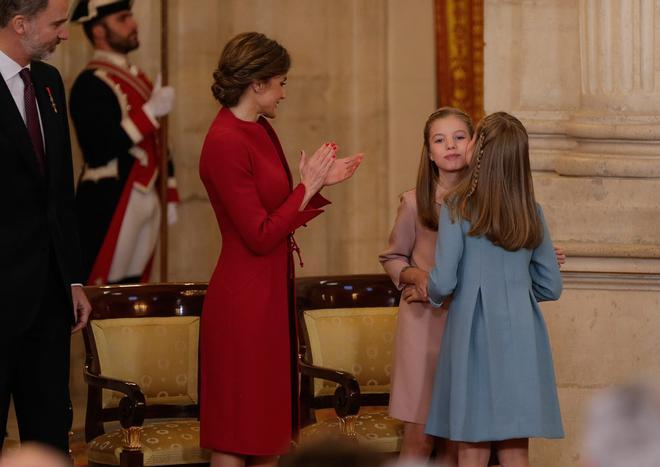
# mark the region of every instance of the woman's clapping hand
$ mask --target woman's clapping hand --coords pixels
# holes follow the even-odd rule
[[[364,155],[360,153],[348,157],[337,159],[337,147],[335,143],[324,143],[321,147],[317,149],[313,155],[308,157],[304,151],[301,151],[301,157],[299,167],[301,183],[305,186],[306,190],[305,196],[299,209],[303,210],[312,197],[325,186],[328,186],[343,182],[352,176],[359,166]]]
[[[355,172],[361,163],[363,156],[362,152],[348,157],[337,159],[335,160],[327,174],[324,185],[327,186],[333,185],[344,181],[351,177]]]
[[[327,175],[332,165],[336,158],[335,148],[329,143],[325,143],[309,158],[303,149],[301,152],[301,157],[299,167],[300,177],[301,183],[305,186],[306,190],[305,196],[301,208],[302,210],[311,198],[315,194],[324,186]]]

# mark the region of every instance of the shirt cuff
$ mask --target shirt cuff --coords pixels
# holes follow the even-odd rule
[[[80,286],[78,287],[83,287],[83,284],[81,283],[74,283],[70,284],[71,287]]]
[[[443,299],[438,302],[437,302],[430,298],[430,295],[428,299],[429,301],[429,302],[433,308],[441,308],[445,300],[445,297],[443,297]]]

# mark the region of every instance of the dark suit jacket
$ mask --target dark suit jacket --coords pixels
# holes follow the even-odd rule
[[[74,190],[70,140],[63,82],[58,71],[53,67],[41,62],[33,62],[31,70],[41,117],[46,149],[46,177],[41,175],[26,126],[4,80],[0,79],[0,229],[0,295],[4,304],[0,308],[0,338],[27,327],[35,317],[49,273],[57,271],[64,291],[70,299],[70,283],[83,282],[80,276],[80,251],[74,209]],[[62,311],[73,316],[71,309]],[[57,265],[49,264],[53,258]]]

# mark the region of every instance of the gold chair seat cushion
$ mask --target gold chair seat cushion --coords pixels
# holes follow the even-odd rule
[[[386,410],[381,411],[360,413],[355,421],[355,431],[359,443],[363,444],[379,452],[400,452],[403,433],[403,422],[389,416]],[[300,438],[301,443],[310,440],[322,437],[336,436],[340,431],[339,421],[336,417],[331,419],[325,419],[301,429]]]
[[[141,439],[145,466],[159,466],[183,464],[210,463],[211,451],[200,448],[199,435],[199,422],[195,420],[185,420],[183,421],[171,421],[148,424],[143,427]],[[118,465],[123,443],[123,435],[120,429],[100,436],[90,442],[88,448],[88,460],[97,464]]]

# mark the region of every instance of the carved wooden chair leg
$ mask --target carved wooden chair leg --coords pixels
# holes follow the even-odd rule
[[[120,467],[143,467],[144,463],[144,458],[142,450],[132,450],[124,449],[120,455]]]
[[[124,444],[123,449],[120,455],[120,467],[143,467],[144,463],[144,454],[143,456],[141,441],[142,427],[131,427],[127,428],[122,428],[122,432],[124,436]]]

